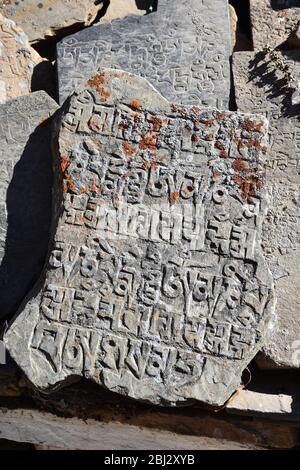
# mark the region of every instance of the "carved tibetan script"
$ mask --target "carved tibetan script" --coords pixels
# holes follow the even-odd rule
[[[157,12],[141,17],[131,16],[104,24],[99,24],[63,39],[57,46],[57,64],[60,102],[64,101],[78,85],[82,84],[103,67],[110,67],[125,70],[147,78],[164,97],[182,104],[202,104],[206,106],[213,106],[223,109],[228,109],[230,86],[230,70],[229,66],[230,46],[230,35],[228,5],[224,0],[160,0]]]
[[[260,347],[273,311],[272,281],[260,249],[260,234],[267,203],[264,187],[264,163],[267,153],[267,121],[263,117],[172,105],[156,92],[144,78],[111,69],[95,75],[65,103],[57,128],[56,196],[53,225],[55,233],[46,271],[30,300],[6,334],[5,341],[12,355],[35,385],[41,388],[50,388],[73,375],[84,376],[116,392],[160,404],[173,403],[194,399],[216,404],[222,404],[239,385],[241,373]]]

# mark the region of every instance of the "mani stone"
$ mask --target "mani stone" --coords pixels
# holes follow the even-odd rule
[[[11,355],[36,387],[48,391],[77,376],[83,376],[117,393],[161,405],[169,405],[197,399],[217,406],[223,404],[239,386],[242,372],[262,345],[272,320],[274,305],[272,280],[260,248],[260,234],[268,202],[264,188],[264,163],[267,152],[267,121],[263,116],[228,112],[170,104],[143,78],[115,69],[104,69],[78,89],[66,103],[54,125],[55,174],[52,239],[44,273],[4,336],[4,342]]]
[[[34,88],[38,88],[42,86],[41,74],[39,71],[42,69],[51,69],[51,65],[48,61],[44,61],[34,49],[30,47],[27,36],[13,21],[4,17],[0,14],[0,104],[4,103],[9,99],[28,94]]]
[[[251,16],[252,34],[254,50],[262,50],[268,45],[273,49],[284,43],[295,30],[300,19],[300,4],[299,0],[250,0],[250,10]]]
[[[28,37],[30,42],[34,43],[66,31],[71,28],[88,26],[94,21],[103,4],[102,0],[34,0],[6,1],[0,0],[0,11],[7,17],[13,20],[22,27]]]
[[[52,184],[51,151],[49,141],[51,135],[48,120],[49,116],[57,109],[57,104],[44,92],[40,91],[10,101],[0,105],[0,318],[14,314],[20,303],[39,276],[46,258],[51,218],[51,194]]]
[[[236,99],[239,111],[244,111],[265,113],[269,120],[271,145],[267,169],[267,185],[272,197],[272,202],[264,224],[262,239],[262,245],[264,253],[275,280],[275,289],[277,300],[276,312],[278,319],[272,335],[269,341],[264,347],[263,351],[271,364],[286,367],[300,367],[300,318],[299,314],[300,306],[300,278],[299,274],[300,254],[300,106],[292,104],[293,90],[273,61],[267,59],[263,53],[243,52],[234,54],[233,63]],[[280,53],[280,58],[284,65],[288,66],[294,77],[300,78],[300,50]]]
[[[147,78],[164,97],[181,104],[200,104],[228,109],[230,86],[229,58],[230,54],[230,32],[228,6],[225,0],[173,0],[171,6],[168,0],[161,0],[158,5],[158,11],[145,16],[129,16],[125,18],[114,20],[110,23],[98,24],[63,39],[57,46],[57,63],[60,103],[71,94],[78,85],[82,84],[103,67],[122,69]]]

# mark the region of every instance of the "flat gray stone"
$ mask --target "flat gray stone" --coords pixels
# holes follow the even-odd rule
[[[221,405],[239,385],[242,371],[260,348],[272,320],[273,304],[272,279],[260,251],[260,233],[268,202],[264,189],[264,162],[267,151],[267,120],[257,115],[232,113],[169,104],[144,78],[111,69],[95,75],[66,102],[56,123],[57,135],[56,176],[51,253],[43,276],[3,339],[8,350],[35,386],[47,391],[73,376],[84,376],[115,392],[162,405],[194,399]]]
[[[274,49],[287,41],[289,37],[297,28],[297,24],[300,19],[300,4],[299,0],[250,0],[250,6],[252,30],[252,34],[254,50],[262,50],[268,45]]]
[[[300,319],[299,315],[300,303],[299,297],[300,285],[299,267],[300,263],[300,122],[300,106],[292,104],[293,89],[288,84],[282,73],[273,62],[266,58],[264,54],[248,52],[234,53],[233,63],[236,99],[239,111],[245,111],[265,113],[270,122],[271,147],[267,172],[267,185],[272,196],[272,203],[264,225],[262,240],[262,246],[268,263],[275,279],[278,319],[270,340],[263,350],[267,358],[279,366],[290,367],[300,367]],[[288,65],[293,75],[300,78],[300,50],[279,54],[283,64]]]
[[[120,69],[135,73],[148,79],[164,97],[182,104],[201,104],[205,106],[213,106],[223,109],[228,109],[230,89],[230,70],[229,66],[230,46],[230,26],[227,0],[173,0],[172,5],[166,0],[160,0],[157,12],[142,17],[134,16],[114,20],[110,23],[98,24],[63,39],[57,46],[57,63],[60,103],[72,93],[77,86],[84,83],[102,67],[108,67]]]
[[[10,101],[0,106],[0,318],[14,313],[28,291],[39,277],[46,257],[49,234],[51,211],[51,194],[52,182],[49,117],[57,109],[57,105],[45,92],[37,92]]]
[[[0,0],[0,11],[6,17],[15,21],[25,32],[32,44],[58,34],[65,33],[68,29],[72,28],[88,26],[92,23],[103,6],[103,2],[99,0],[30,0],[10,1]]]

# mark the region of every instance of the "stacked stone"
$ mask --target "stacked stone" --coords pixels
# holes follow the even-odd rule
[[[261,348],[269,348],[269,337],[276,331],[273,275],[279,295],[283,297],[278,281],[285,280],[289,267],[284,252],[281,260],[272,249],[278,242],[282,250],[290,241],[294,255],[297,251],[297,178],[290,172],[277,173],[278,147],[268,147],[268,120],[260,114],[265,112],[263,97],[258,105],[242,64],[249,58],[245,52],[235,56],[237,100],[241,113],[229,111],[230,93],[230,35],[228,5],[225,0],[172,0],[160,0],[156,12],[154,2],[149,2],[148,15],[133,14],[117,19],[109,9],[105,20],[64,38],[57,46],[58,94],[62,109],[44,92],[31,93],[33,72],[40,64],[27,40],[21,72],[26,74],[27,86],[22,94],[8,74],[15,78],[16,72],[5,63],[5,104],[1,105],[0,138],[2,177],[0,296],[2,317],[18,312],[3,338],[7,349],[29,379],[39,389],[48,391],[77,377],[85,377],[117,393],[161,405],[188,403],[195,400],[222,406],[239,387],[243,371]],[[11,18],[18,18],[33,43],[73,25],[88,25],[97,17],[96,2],[76,2],[71,15],[64,15],[68,1],[56,1],[3,6],[4,13]],[[50,146],[52,151],[54,177],[52,211],[49,206],[51,185]],[[290,224],[285,234],[282,222],[274,229],[274,220],[284,213]],[[6,29],[10,25],[18,42],[19,34],[11,19],[2,19]],[[286,166],[297,168],[296,154]],[[14,44],[13,52],[19,60],[20,51]],[[249,93],[243,100],[238,87]],[[62,4],[58,18],[55,3]],[[289,64],[295,64],[295,56],[289,55]],[[275,121],[272,114],[271,118],[271,138]],[[282,201],[287,179],[290,185]]]
[[[264,113],[270,122],[270,156],[267,171],[267,185],[269,189],[271,205],[263,228],[262,247],[269,266],[274,276],[277,301],[276,315],[277,319],[271,336],[263,350],[265,359],[261,357],[259,363],[261,367],[275,367],[296,368],[300,366],[299,342],[300,337],[299,302],[298,294],[300,287],[300,279],[298,269],[300,258],[300,201],[299,197],[300,169],[299,157],[300,145],[300,46],[299,38],[300,6],[298,1],[278,0],[271,2],[267,0],[250,0],[254,51],[234,53],[233,62],[234,86],[238,111]]]

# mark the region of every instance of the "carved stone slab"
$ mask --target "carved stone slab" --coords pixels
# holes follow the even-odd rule
[[[47,267],[30,299],[6,334],[4,340],[11,354],[33,383],[39,388],[48,389],[73,376],[85,376],[115,392],[162,405],[193,399],[221,405],[239,385],[242,371],[260,348],[271,317],[273,304],[272,281],[260,249],[260,232],[267,205],[264,189],[264,162],[267,151],[267,121],[262,116],[171,105],[143,78],[111,69],[94,76],[65,103],[57,127],[56,196],[53,218],[54,236]]]
[[[236,98],[239,111],[261,112],[266,114],[270,122],[270,132],[271,140],[270,157],[267,172],[267,185],[272,195],[273,202],[264,224],[262,243],[264,252],[275,279],[278,321],[269,342],[264,349],[265,354],[277,364],[288,367],[300,367],[300,319],[299,315],[300,303],[299,297],[300,285],[299,267],[300,261],[300,105],[292,105],[293,91],[272,61],[267,60],[264,54],[258,53],[235,53],[233,61]],[[294,76],[300,78],[300,50],[280,54],[284,64],[289,66]]]
[[[4,103],[9,99],[28,94],[34,88],[43,86],[39,69],[43,69],[51,72],[51,65],[48,61],[44,61],[34,49],[30,47],[27,36],[13,21],[3,17],[0,12],[0,103]]]
[[[13,20],[22,27],[31,42],[36,42],[52,36],[62,31],[66,31],[66,28],[77,27],[80,25],[83,27],[89,25],[96,17],[103,5],[102,0],[78,0],[74,1],[66,0],[32,0],[6,1],[0,0],[0,11],[7,17]]]
[[[293,31],[297,29],[297,25],[300,20],[300,4],[299,0],[250,0],[250,4],[252,31],[254,50],[263,50],[268,44],[271,48],[275,48],[285,42]]]
[[[50,226],[52,173],[51,169],[50,128],[47,121],[49,117],[57,108],[57,104],[44,92],[36,92],[0,105],[0,317],[15,313],[18,306],[40,275],[46,257]]]
[[[102,67],[118,68],[137,74],[146,78],[168,99],[184,104],[200,104],[228,109],[230,85],[229,57],[230,53],[230,32],[228,6],[225,0],[173,0],[172,5],[166,0],[160,0],[157,12],[142,17],[130,16],[104,24],[99,24],[64,39],[57,46],[57,65],[60,103],[79,85],[86,81]]]

